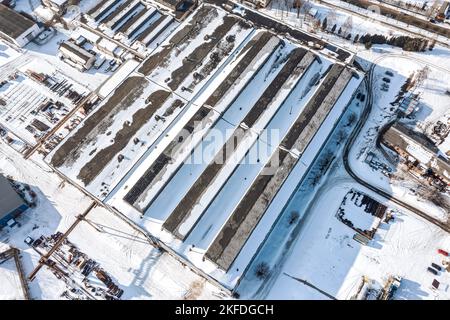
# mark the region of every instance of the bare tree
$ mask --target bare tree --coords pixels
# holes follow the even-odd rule
[[[307,13],[311,10],[312,6],[309,0],[306,0],[303,4],[303,12]]]
[[[299,219],[300,215],[298,211],[293,211],[290,213],[289,220],[289,225],[291,225],[297,221]]]
[[[255,271],[255,275],[256,275],[258,279],[262,280],[266,278],[269,274],[270,273],[270,269],[267,263],[266,262],[262,262],[258,264]]]
[[[301,17],[300,16],[300,13],[303,5],[303,1],[301,0],[294,0],[294,4],[293,4],[295,9],[296,9],[297,14],[297,18]]]

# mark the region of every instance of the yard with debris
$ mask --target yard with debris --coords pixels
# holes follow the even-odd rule
[[[86,220],[77,226],[68,239],[80,251],[98,263],[111,277],[116,284],[124,291],[120,299],[223,299],[224,295],[221,290],[207,282],[169,255],[152,246],[145,237],[106,209],[98,208],[89,213]],[[59,231],[65,232],[90,202],[88,197],[71,185],[66,183],[48,168],[40,159],[24,160],[21,155],[1,142],[0,147],[0,162],[1,174],[11,176],[14,180],[29,184],[38,196],[37,207],[29,210],[17,220],[21,226],[0,230],[1,252],[4,247],[11,246],[20,249],[26,275],[30,274],[37,265],[41,255],[33,248],[23,242],[28,236],[36,240],[42,236],[49,237]],[[29,283],[31,299],[80,299],[79,290],[85,289],[79,274],[73,267],[69,267],[69,279],[76,280],[76,285],[69,285],[62,279],[58,279],[51,269],[44,266],[33,281]],[[8,277],[12,280],[8,273],[0,272],[0,277]],[[43,254],[47,249],[36,247]],[[93,285],[101,288],[102,284],[94,282]],[[66,264],[63,260],[59,262],[62,266]],[[100,299],[91,293],[93,299]]]

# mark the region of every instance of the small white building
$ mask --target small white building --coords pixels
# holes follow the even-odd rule
[[[37,24],[32,20],[24,15],[0,3],[0,37],[20,47],[23,47],[36,37],[41,31]]]
[[[83,72],[90,69],[96,61],[96,55],[79,46],[72,41],[65,41],[60,45],[59,50],[61,58],[66,62],[72,66]]]
[[[100,39],[96,44],[97,49],[106,54],[112,57],[119,57],[121,53],[121,48],[115,43],[105,38]]]

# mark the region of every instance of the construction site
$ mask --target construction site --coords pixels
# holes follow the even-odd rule
[[[14,141],[13,136],[8,136],[8,132],[19,138],[23,143],[29,146],[34,146],[58,123],[74,109],[83,100],[90,94],[89,90],[73,80],[66,77],[58,71],[51,73],[37,72],[26,67],[11,74],[6,73],[3,79],[0,79],[0,117],[4,131],[2,135],[8,144]],[[82,111],[67,125],[66,135],[74,126],[80,122],[84,115]],[[48,141],[49,145],[53,144],[62,140],[61,136],[55,136],[53,141]]]
[[[303,173],[296,178],[297,184],[308,170],[354,95],[364,76],[349,64],[352,60],[351,53],[332,46],[304,46],[302,41],[288,40],[254,24],[265,26],[267,20],[246,21],[237,15],[212,5],[204,4],[191,15],[102,102],[97,109],[46,158],[51,166],[112,208],[123,214],[156,237],[180,255],[227,287],[232,288],[256,250],[244,255],[239,267],[231,268],[245,246],[253,246],[252,234],[277,195],[295,187],[285,182],[293,170],[300,167]],[[330,50],[337,51],[338,55],[329,55]],[[99,7],[96,14],[104,17]]]
[[[70,300],[116,300],[120,299],[124,291],[118,286],[107,272],[101,268],[100,264],[81,251],[72,243],[67,238],[67,234],[58,233],[47,236],[41,236],[35,240],[31,238],[27,239],[28,245],[39,254],[43,258],[42,263],[46,265],[57,278],[63,281],[66,285],[67,289],[60,295]],[[37,270],[30,275],[30,280],[34,280]],[[52,257],[44,260],[45,256]]]

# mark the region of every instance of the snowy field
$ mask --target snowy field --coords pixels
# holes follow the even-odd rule
[[[23,294],[19,277],[14,260],[14,258],[12,258],[0,264],[0,300],[23,300]]]
[[[126,223],[105,209],[97,208],[88,215],[89,223],[83,222],[69,235],[69,240],[92,258],[97,260],[123,290],[125,299],[216,299],[223,298],[223,294],[219,290],[166,254],[162,254],[138,233]],[[29,184],[38,195],[38,206],[34,209],[30,209],[17,220],[22,224],[20,228],[0,230],[0,251],[8,244],[20,249],[25,271],[27,276],[37,264],[40,256],[22,241],[28,236],[36,239],[43,235],[49,236],[59,231],[64,232],[75,221],[75,217],[83,211],[90,203],[89,198],[72,186],[64,183],[55,173],[51,173],[45,164],[38,159],[26,161],[22,156],[4,144],[0,142],[0,166],[2,174],[12,176],[15,180]],[[33,299],[61,299],[61,295],[67,288],[64,282],[56,278],[50,270],[44,267],[30,285],[30,294]],[[0,268],[0,279],[6,275],[2,270],[3,264]],[[92,224],[102,232],[95,229]]]

